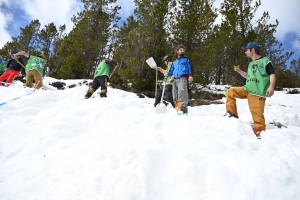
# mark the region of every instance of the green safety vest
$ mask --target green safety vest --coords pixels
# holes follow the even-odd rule
[[[106,75],[108,78],[110,74],[110,65],[108,64],[106,64],[105,60],[104,60],[100,62],[97,68],[95,73],[94,78],[98,76],[101,76]]]
[[[263,58],[256,60],[250,62],[248,66],[247,76],[246,80],[246,84],[242,87],[249,93],[254,95],[263,97],[267,97],[267,89],[269,88],[270,84],[270,76],[267,74],[266,69],[267,64],[271,62],[270,58],[264,57]]]
[[[42,58],[35,56],[30,55],[30,57],[27,63],[25,71],[26,71],[26,73],[31,70],[37,70],[43,77],[43,70],[46,63]]]

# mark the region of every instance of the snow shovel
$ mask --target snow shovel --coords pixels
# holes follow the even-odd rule
[[[153,58],[154,57],[151,57],[146,60],[146,61],[148,65],[152,68],[156,70],[156,74],[155,87],[155,97],[157,93],[157,80],[158,74],[157,65]]]
[[[155,110],[156,113],[158,114],[163,113],[164,115],[167,111],[166,105],[163,103],[163,100],[165,88],[166,82],[166,78],[164,78],[164,84],[162,94],[160,103],[156,105]]]
[[[154,57],[151,57],[146,60],[146,61],[149,66],[154,69],[158,68],[157,67],[157,65],[153,58]]]

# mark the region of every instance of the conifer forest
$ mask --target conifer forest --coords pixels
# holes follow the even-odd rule
[[[66,33],[66,26],[50,23],[42,27],[38,19],[31,21],[26,27],[21,27],[19,36],[14,37],[4,45],[0,52],[4,59],[9,59],[11,53],[18,51],[25,51],[33,55],[42,53],[47,56],[47,76],[64,79],[86,79],[93,78],[94,72],[101,60],[108,58],[115,60],[120,64],[110,81],[123,85],[127,85],[138,90],[152,90],[155,86],[156,71],[149,67],[145,61],[150,57],[154,58],[158,66],[162,66],[162,58],[168,54],[175,60],[174,53],[175,47],[181,44],[186,47],[185,56],[189,58],[194,72],[194,84],[227,84],[235,86],[243,86],[246,80],[233,70],[233,65],[239,65],[242,70],[246,71],[250,59],[246,57],[242,48],[253,41],[261,45],[261,55],[270,57],[276,73],[276,88],[293,87],[300,87],[300,59],[287,62],[295,52],[285,52],[282,44],[278,41],[274,35],[281,20],[277,20],[274,24],[268,22],[270,18],[267,10],[260,16],[256,16],[256,11],[261,4],[260,0],[256,1],[250,0],[224,0],[219,9],[213,7],[213,0],[134,0],[135,4],[134,14],[126,19],[120,19],[119,14],[122,8],[116,4],[117,0],[81,0],[85,8],[71,17],[73,24],[72,31]],[[158,77],[162,79],[161,73]]]

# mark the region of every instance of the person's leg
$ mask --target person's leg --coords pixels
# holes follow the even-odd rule
[[[248,101],[249,107],[254,123],[254,127],[253,129],[254,133],[259,135],[260,132],[265,130],[266,128],[265,120],[264,116],[264,112],[265,102],[266,98],[256,96],[249,94],[248,97]]]
[[[232,87],[226,91],[226,112],[230,113],[231,114],[236,117],[238,117],[238,115],[236,103],[236,98],[240,98],[242,99],[247,98],[248,93],[244,88],[240,87]]]
[[[40,89],[43,85],[43,78],[41,74],[36,70],[31,70],[32,72],[33,77],[36,84],[38,84],[36,88],[36,89]]]
[[[156,105],[160,103],[162,94],[162,89],[161,87],[158,91],[157,89],[157,95],[156,93],[155,100],[154,107],[158,106]]]
[[[173,100],[172,91],[172,85],[171,84],[167,84],[165,89],[165,93],[168,100],[171,104],[173,107],[174,108],[175,108],[175,104]]]
[[[176,111],[179,111],[180,109],[180,105],[178,105],[178,86],[180,79],[174,79],[173,84],[172,91],[173,99],[175,106]]]
[[[0,84],[4,86],[5,86],[5,82],[2,81],[6,80],[7,80],[7,79],[10,75],[10,69],[9,71],[5,71],[0,77]]]
[[[188,101],[188,91],[187,80],[188,82],[187,78],[182,78],[178,79],[180,80],[178,88],[178,102],[181,102],[180,109],[183,113],[187,114],[188,112],[188,107],[187,109]]]
[[[97,78],[100,76],[98,76],[94,78],[92,84],[93,85],[89,88],[84,97],[85,98],[87,99],[91,97],[94,92],[100,87],[99,79]]]
[[[99,76],[99,81],[101,89],[100,94],[101,99],[103,97],[107,97],[107,85],[108,77],[104,75],[105,76]]]
[[[26,86],[31,88],[33,83],[34,78],[33,74],[32,74],[34,70],[31,70],[27,72],[26,75]]]
[[[10,74],[6,81],[6,87],[10,86],[14,79],[18,76],[19,72],[20,71],[13,70],[9,70]]]

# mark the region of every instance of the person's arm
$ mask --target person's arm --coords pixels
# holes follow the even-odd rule
[[[267,96],[270,97],[274,94],[275,85],[276,81],[276,77],[275,73],[273,74],[271,74],[270,77],[270,85],[267,91]]]
[[[15,59],[17,59],[17,56],[23,55],[24,56],[27,58],[29,58],[30,54],[29,54],[24,51],[21,51],[17,53],[12,55],[14,58]]]
[[[161,68],[162,67],[157,67],[157,70],[163,74],[167,73],[165,72],[167,71]]]
[[[193,69],[190,63],[189,59],[188,58],[189,72],[188,77],[188,81],[191,82],[193,81]]]
[[[113,60],[107,59],[105,59],[105,63],[107,64],[111,64],[115,66],[119,66],[119,64]]]
[[[234,71],[238,72],[242,77],[247,78],[247,72],[242,71],[239,66],[234,66]]]

